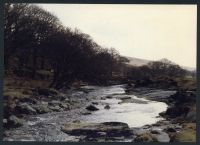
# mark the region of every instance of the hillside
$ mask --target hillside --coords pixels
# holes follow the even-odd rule
[[[134,66],[140,66],[145,65],[152,61],[152,60],[143,59],[134,57],[130,57],[124,56],[130,61],[126,63],[126,64]],[[181,65],[182,68],[187,70],[189,71],[193,71],[196,69],[192,67],[182,66]],[[158,60],[159,61],[165,62],[169,62],[173,64],[177,64],[165,58],[162,59]]]

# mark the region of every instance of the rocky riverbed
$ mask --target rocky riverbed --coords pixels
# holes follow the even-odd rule
[[[129,90],[129,92],[126,91],[125,85],[116,85],[114,86],[103,87],[95,86],[84,86],[78,89],[71,89],[66,91],[58,92],[54,90],[35,90],[35,96],[27,98],[18,99],[9,110],[7,119],[4,119],[5,128],[4,135],[4,140],[7,141],[110,141],[133,142],[155,141],[162,142],[170,142],[171,136],[182,128],[180,124],[159,116],[159,113],[167,110],[168,105],[162,100],[169,100],[169,97],[177,91],[168,91],[144,88],[134,89],[134,93]]]

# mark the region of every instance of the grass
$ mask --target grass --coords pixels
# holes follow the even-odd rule
[[[175,141],[182,142],[196,142],[196,123],[187,123],[183,124],[183,130],[176,134]]]
[[[3,96],[8,97],[9,97],[9,99],[15,98],[19,98],[28,97],[32,95],[33,94],[32,89],[38,87],[45,88],[46,86],[47,88],[50,83],[49,81],[43,80],[36,80],[24,78],[12,77],[6,77],[4,78],[3,91]]]
[[[180,88],[186,89],[193,90],[196,88],[196,80],[193,78],[186,77],[184,78],[180,78],[182,79],[178,78],[176,80],[177,84],[179,87]]]
[[[48,76],[52,76],[54,74],[50,71],[46,70],[37,70],[37,72],[36,73],[41,75]]]
[[[9,89],[9,91],[4,91],[3,95],[7,97],[17,98],[26,97],[30,95],[24,94],[23,93],[21,90]]]
[[[21,78],[17,77],[5,77],[4,80],[4,87],[8,86],[9,88],[9,86],[13,88],[24,88],[22,87],[27,88],[43,87],[48,87],[51,82],[48,80],[43,80],[26,78],[20,77]]]

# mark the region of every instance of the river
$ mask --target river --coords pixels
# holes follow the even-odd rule
[[[25,118],[26,122],[22,127],[17,128],[6,131],[9,137],[5,137],[4,140],[15,141],[78,141],[78,138],[75,136],[71,136],[61,131],[61,127],[65,124],[70,122],[77,121],[85,122],[89,123],[116,122],[120,122],[127,123],[130,128],[135,127],[141,127],[145,125],[155,123],[163,118],[159,117],[159,113],[165,111],[167,108],[167,104],[163,103],[164,102],[151,101],[144,98],[138,97],[134,95],[129,95],[125,94],[125,90],[124,85],[116,85],[112,86],[103,87],[91,86],[86,86],[82,88],[90,90],[85,97],[89,101],[83,101],[82,105],[78,108],[73,109],[69,111],[57,112],[50,113],[37,115],[30,115]],[[87,115],[83,115],[86,105],[92,104],[93,102],[99,110]],[[76,99],[77,95],[82,93],[81,91],[79,92],[71,92],[71,96],[75,97],[72,99]],[[110,108],[108,109],[103,108],[107,105]]]

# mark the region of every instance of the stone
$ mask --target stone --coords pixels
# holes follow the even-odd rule
[[[123,100],[126,99],[131,99],[131,97],[129,96],[120,96],[117,98]]]
[[[94,139],[104,136],[107,137],[129,137],[133,135],[133,133],[126,123],[118,122],[113,122],[95,123],[89,123],[80,122],[76,123],[71,123],[67,124],[61,128],[62,131],[68,134],[75,136],[86,136],[87,138]]]
[[[24,120],[19,118],[14,115],[12,115],[8,118],[6,127],[10,128],[13,127],[19,127],[23,125],[24,121]]]
[[[60,101],[62,101],[66,100],[66,97],[62,95],[63,96],[58,97],[60,98]]]
[[[158,135],[155,135],[156,138],[158,142],[170,142],[170,138],[168,134],[162,131],[160,131]]]
[[[3,124],[6,124],[7,123],[7,119],[3,119]]]
[[[50,106],[52,107],[49,107],[52,111],[59,112],[64,110],[58,106]]]
[[[37,91],[39,95],[49,96],[50,95],[58,95],[58,91],[57,91],[53,89],[41,88],[37,88]]]
[[[111,106],[107,105],[103,108],[106,109],[110,109],[110,107]]]
[[[170,142],[170,139],[168,134],[162,131],[158,130],[151,130],[153,131],[149,132],[148,131],[144,133],[137,136],[134,141],[137,142]]]
[[[186,119],[187,121],[196,122],[196,111],[191,111],[186,115]]]
[[[109,99],[113,98],[113,96],[106,96],[107,99]]]
[[[65,110],[69,110],[70,109],[68,104],[63,103],[62,102],[59,106]]]
[[[81,114],[86,115],[91,115],[93,113],[86,111],[88,112],[84,112]]]
[[[42,114],[47,113],[52,111],[47,107],[49,106],[43,105],[38,105],[34,107],[36,109],[37,113]]]
[[[41,104],[44,105],[48,105],[48,102],[41,101]]]
[[[92,104],[97,105],[98,105],[98,102],[92,102]]]
[[[51,100],[53,101],[49,102],[49,105],[54,105],[52,106],[58,105],[62,104],[60,103],[62,102],[55,100]]]
[[[97,135],[100,136],[106,136],[108,134],[105,132],[97,132]]]
[[[143,133],[137,136],[134,140],[134,142],[157,142],[157,140],[151,133],[147,132],[146,132],[144,133]]]
[[[169,132],[175,132],[177,131],[173,128],[167,128],[166,131]]]
[[[37,112],[35,109],[26,103],[22,103],[24,104],[18,104],[15,108],[16,113],[19,114],[36,114]]]
[[[31,97],[24,97],[26,98],[21,98],[19,101],[23,103],[27,103],[27,102],[32,104],[36,104],[38,102],[36,100]]]
[[[151,133],[154,134],[159,134],[159,131],[155,130],[152,130]]]
[[[90,111],[95,111],[100,110],[98,108],[92,105],[90,105],[85,108]]]

